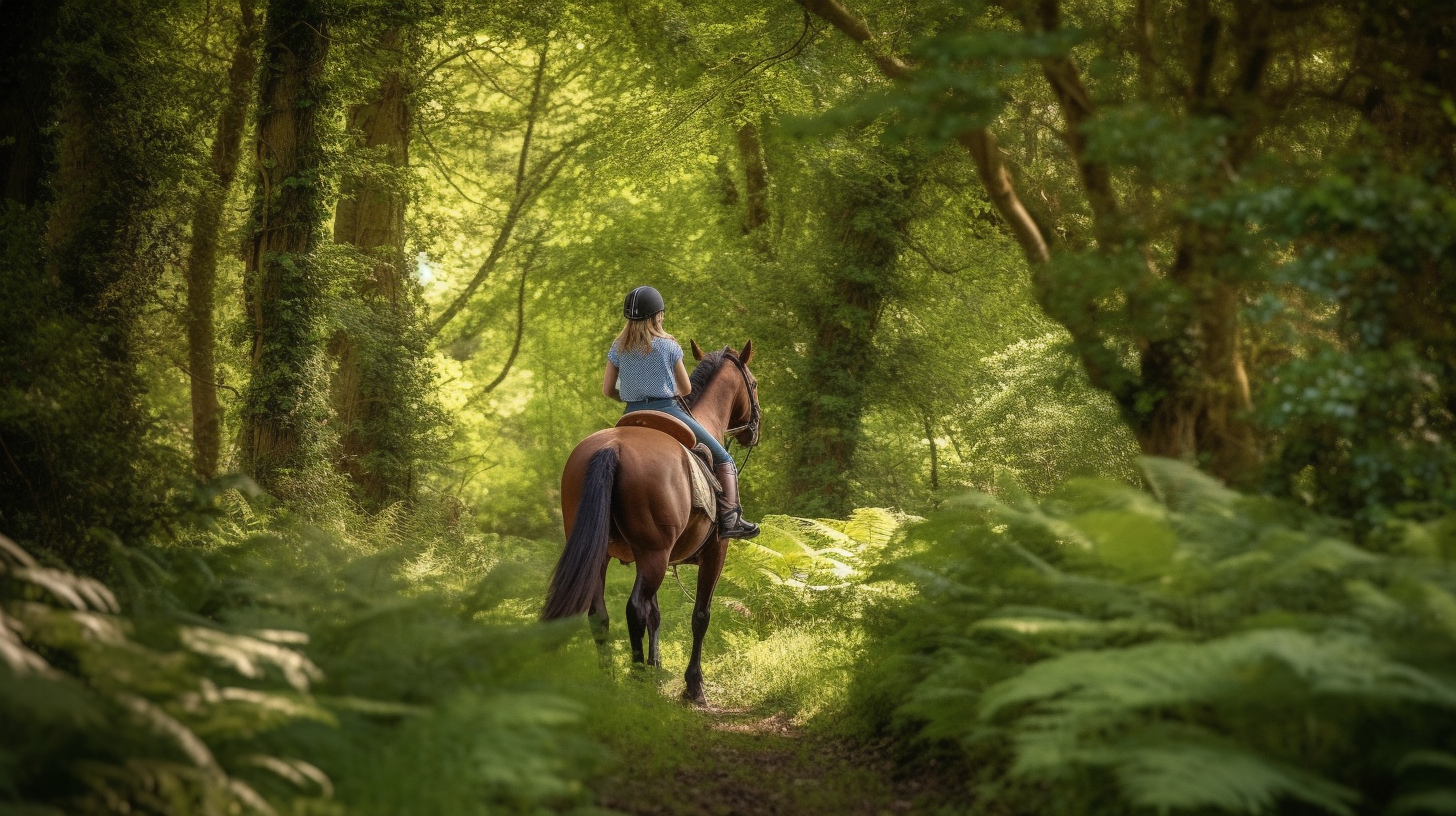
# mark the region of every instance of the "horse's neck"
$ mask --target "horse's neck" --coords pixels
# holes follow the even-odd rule
[[[728,427],[734,396],[732,389],[718,382],[717,377],[704,386],[704,391],[692,410],[694,418],[715,438],[721,438]]]

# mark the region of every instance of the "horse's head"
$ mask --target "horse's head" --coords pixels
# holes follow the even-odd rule
[[[716,397],[729,401],[727,435],[731,436],[747,449],[759,444],[761,412],[757,391],[757,383],[749,368],[754,350],[752,341],[747,341],[740,353],[728,345],[718,352],[704,353],[694,339],[690,344],[693,355],[698,362],[692,374],[692,390],[690,400],[695,402],[710,386],[722,382],[713,389],[722,388],[727,397]]]

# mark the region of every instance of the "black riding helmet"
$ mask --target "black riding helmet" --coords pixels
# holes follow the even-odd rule
[[[623,309],[625,317],[629,320],[644,320],[652,317],[661,312],[665,311],[665,302],[659,291],[650,286],[641,286],[634,289],[626,296]]]

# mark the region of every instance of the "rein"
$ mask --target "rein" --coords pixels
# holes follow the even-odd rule
[[[741,477],[759,440],[759,429],[762,414],[757,395],[756,389],[749,379],[746,367],[735,356],[728,356],[742,376],[750,401],[750,418],[746,424],[726,429],[723,433],[730,446],[736,442],[736,434],[750,430],[752,442],[747,445],[738,444],[746,450],[741,461],[734,461],[736,473]],[[675,563],[670,567],[675,581],[685,597],[696,603],[696,594],[688,591],[679,577],[678,567]],[[686,399],[680,396],[675,398],[679,406],[690,416],[696,419]]]
[[[746,368],[736,357],[729,357],[742,375],[750,402],[750,418],[747,424],[728,429],[724,432],[730,445],[737,441],[736,434],[746,430],[751,432],[752,444],[744,445],[745,451],[741,463],[735,462],[735,468],[740,477],[745,470],[753,452],[757,446],[759,435],[759,427],[761,419],[761,410],[758,400],[756,389],[749,380]]]
[[[739,371],[743,379],[750,402],[750,418],[746,424],[726,429],[723,434],[730,446],[737,442],[736,435],[745,431],[750,431],[752,442],[746,445],[739,443],[745,450],[741,463],[735,460],[735,469],[740,477],[746,468],[753,451],[757,447],[759,436],[759,428],[762,415],[756,389],[749,380],[746,368],[737,357],[725,354]],[[684,397],[676,397],[679,405],[690,416],[696,419]]]

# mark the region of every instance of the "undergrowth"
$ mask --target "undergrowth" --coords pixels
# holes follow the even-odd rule
[[[476,533],[454,506],[425,504],[365,515],[337,505],[304,517],[267,504],[247,480],[226,480],[200,489],[170,539],[135,547],[98,532],[114,556],[113,587],[40,562],[5,540],[0,578],[0,723],[8,737],[0,753],[0,813],[130,813],[459,814],[596,812],[592,780],[643,763],[666,775],[708,738],[701,716],[676,702],[690,638],[691,599],[672,580],[662,590],[666,671],[632,672],[619,614],[610,659],[603,668],[580,620],[542,626],[535,621],[559,543]],[[880,562],[904,518],[868,509],[843,522],[770,517],[758,542],[736,545],[716,599],[706,667],[713,704],[749,711],[784,711],[801,724],[839,708],[863,642],[857,620],[886,593],[861,579]],[[620,609],[630,588],[631,568],[613,568],[608,597]]]
[[[900,608],[891,634],[876,639],[874,659],[861,662],[852,707],[873,727],[959,748],[966,772],[978,783],[971,812],[1105,813],[1202,812],[1450,813],[1456,797],[1456,568],[1456,527],[1449,521],[1391,527],[1358,546],[1344,524],[1277,502],[1237,494],[1187,466],[1164,460],[1146,460],[1147,492],[1109,481],[1074,480],[1040,503],[1008,482],[997,497],[973,494],[910,532],[907,558],[881,574],[916,584],[921,597]]]
[[[462,814],[595,812],[586,782],[605,757],[599,747],[580,733],[583,705],[561,688],[594,681],[596,668],[554,648],[574,635],[570,629],[491,620],[495,609],[517,591],[521,576],[496,570],[509,558],[427,506],[393,517],[346,516],[327,532],[255,503],[243,484],[211,492],[197,507],[205,523],[163,546],[125,548],[112,539],[120,583],[114,589],[57,567],[43,567],[17,546],[4,542],[0,688],[0,811],[11,813],[129,813]],[[431,551],[442,547],[469,554],[474,570],[439,574],[427,568]]]

